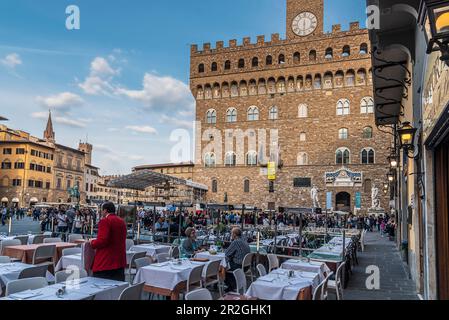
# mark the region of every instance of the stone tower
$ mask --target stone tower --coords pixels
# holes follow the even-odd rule
[[[54,133],[53,127],[51,115],[51,111],[49,111],[49,115],[47,123],[46,129],[44,132],[44,136],[43,134],[44,139],[50,142],[55,143],[55,131]]]
[[[81,143],[80,141],[78,150],[79,150],[85,153],[85,164],[90,165],[91,165],[92,160],[92,156],[93,146],[90,144],[86,142],[87,143]]]
[[[287,0],[287,30],[286,34],[288,40],[304,40],[308,37],[315,36],[323,34],[324,24],[324,0]]]

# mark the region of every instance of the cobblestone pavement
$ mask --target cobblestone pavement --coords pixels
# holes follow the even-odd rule
[[[13,219],[12,222],[12,234],[15,235],[19,235],[28,234],[28,232],[30,232],[34,234],[40,232],[40,226],[39,222],[35,221],[33,221],[33,219],[29,217],[25,217],[23,220],[19,220]],[[0,222],[0,233],[5,234],[9,233],[8,232],[8,223],[4,227]]]
[[[410,278],[406,267],[403,262],[400,254],[394,242],[389,241],[388,237],[383,237],[377,232],[368,232],[365,238],[365,251],[358,254],[359,265],[353,268],[353,274],[350,279],[348,288],[344,292],[344,300],[415,300],[419,299],[416,291],[416,287],[414,283]],[[371,275],[366,273],[367,266],[379,266],[380,272],[380,290],[368,290],[366,287],[366,280]]]

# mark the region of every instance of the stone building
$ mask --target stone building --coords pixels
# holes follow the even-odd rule
[[[370,51],[368,31],[360,28],[357,22],[351,23],[348,31],[343,31],[340,25],[334,25],[331,32],[325,33],[323,29],[323,1],[287,0],[287,24],[286,39],[280,39],[279,34],[273,34],[268,42],[264,36],[258,36],[256,43],[245,37],[241,45],[231,39],[227,48],[221,40],[213,47],[207,42],[200,50],[196,44],[191,46],[190,86],[196,101],[196,143],[194,180],[209,187],[209,198],[211,202],[254,205],[266,209],[281,206],[312,207],[311,190],[314,185],[319,189],[319,206],[353,212],[357,206],[363,214],[374,205],[389,210],[389,197],[381,192],[386,179],[389,136],[379,131],[375,125]],[[270,183],[267,174],[267,164],[273,161],[277,163],[276,179]]]

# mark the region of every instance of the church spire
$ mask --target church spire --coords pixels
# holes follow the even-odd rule
[[[51,115],[51,111],[49,111],[49,116],[47,124],[46,129],[44,132],[44,139],[50,142],[55,142],[55,132],[53,131],[53,127]]]

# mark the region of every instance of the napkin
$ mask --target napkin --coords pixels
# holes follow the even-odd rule
[[[164,263],[160,263],[152,264],[149,266],[158,267],[164,267],[168,265],[168,263],[166,262]]]
[[[25,291],[13,294],[9,296],[12,299],[17,300],[21,300],[33,298],[38,296],[42,295],[42,293],[41,291],[35,292],[37,291],[28,290],[26,291]]]

